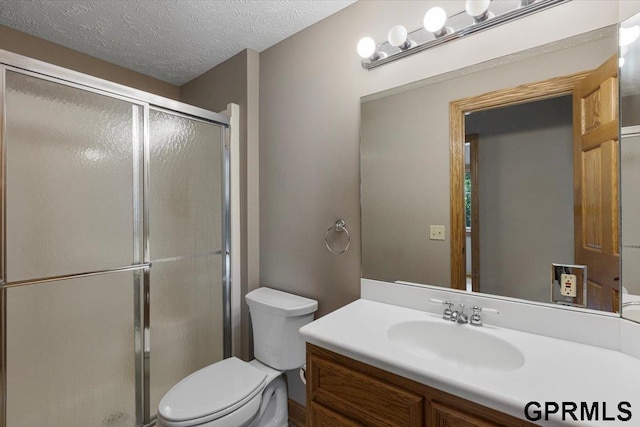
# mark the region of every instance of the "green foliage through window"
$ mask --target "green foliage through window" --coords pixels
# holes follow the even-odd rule
[[[465,187],[465,224],[467,228],[471,228],[471,174],[468,170],[465,173],[465,179],[464,183]]]

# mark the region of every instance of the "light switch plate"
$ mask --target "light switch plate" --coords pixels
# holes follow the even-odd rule
[[[439,240],[444,241],[445,239],[445,226],[443,225],[430,225],[430,240]]]

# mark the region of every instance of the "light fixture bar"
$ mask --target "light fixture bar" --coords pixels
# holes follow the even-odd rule
[[[492,16],[488,19],[474,23],[474,19],[464,11],[448,17],[445,26],[452,28],[453,32],[437,37],[422,27],[409,33],[408,38],[416,45],[406,49],[392,46],[389,42],[384,42],[376,46],[376,52],[378,59],[373,60],[369,58],[362,59],[362,67],[369,70],[407,56],[474,34],[561,4],[572,0],[538,0],[528,4],[519,0],[492,0],[487,12]]]

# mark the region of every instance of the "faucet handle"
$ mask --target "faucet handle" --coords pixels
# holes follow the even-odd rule
[[[445,307],[444,311],[443,312],[443,319],[446,320],[451,320],[452,314],[453,314],[452,307],[452,303],[449,301],[444,301],[443,304]]]
[[[478,326],[482,326],[483,323],[482,318],[480,314],[481,312],[485,312],[493,314],[499,314],[499,311],[494,309],[486,308],[482,308],[478,306],[473,306],[472,308],[473,312],[471,316],[470,317],[469,322],[471,325]]]
[[[451,318],[452,312],[452,308],[451,310],[453,304],[449,301],[444,301],[439,299],[431,298],[429,302],[438,304],[442,304],[445,307],[443,313],[443,319],[448,320],[452,319]]]

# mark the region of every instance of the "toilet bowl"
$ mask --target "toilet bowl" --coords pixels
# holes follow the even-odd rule
[[[256,359],[248,362],[232,357],[205,367],[183,379],[169,390],[161,400],[158,409],[157,427],[286,427],[288,420],[286,382],[283,375],[284,371],[301,367],[305,360],[304,342],[298,338],[298,329],[313,320],[313,315],[317,308],[317,301],[268,288],[262,287],[247,294],[246,299],[249,306],[254,333],[254,350]]]

